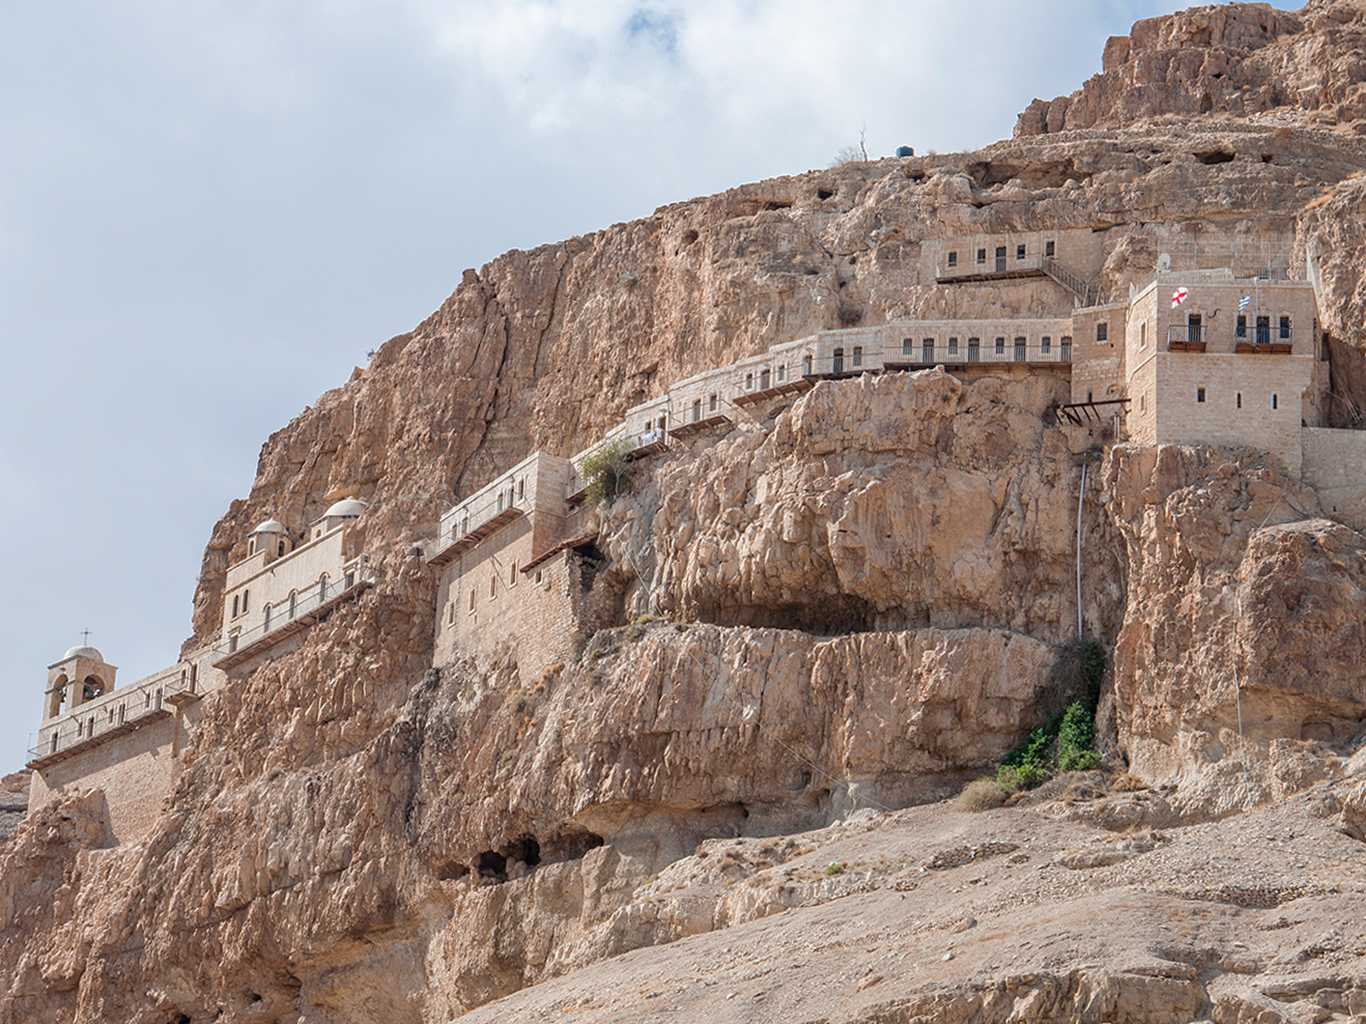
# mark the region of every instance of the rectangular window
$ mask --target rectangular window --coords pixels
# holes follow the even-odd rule
[[[1244,315],[1239,315],[1236,320],[1235,335],[1238,338],[1245,338],[1247,335],[1247,317]]]
[[[1104,322],[1099,322],[1096,327],[1096,339],[1097,343],[1103,343],[1108,341],[1108,323]]]
[[[1236,408],[1241,409],[1242,407],[1242,399],[1241,392],[1236,393]]]
[[[1140,326],[1140,347],[1146,347],[1147,333],[1147,324],[1145,320]]]
[[[1197,390],[1197,403],[1204,403],[1206,400],[1206,389],[1200,386]]]
[[[976,362],[980,361],[980,339],[976,338],[969,338],[967,358],[969,362]]]
[[[509,572],[509,587],[515,587],[517,584],[517,564],[514,560],[511,564]]]
[[[1071,357],[1072,343],[1072,338],[1069,336],[1063,336],[1060,340],[1060,358],[1065,361],[1069,361]]]
[[[1270,344],[1270,317],[1269,316],[1258,316],[1256,320],[1256,338],[1255,340],[1257,344]]]
[[[947,259],[947,263],[948,267],[953,268],[957,266],[958,254],[956,251],[949,251]]]
[[[905,338],[903,341],[903,348],[902,352],[903,356],[909,356],[913,355],[913,341],[909,338]]]
[[[1024,260],[1026,257],[1026,246],[1022,244],[1017,246],[1016,256],[1017,260]]]
[[[948,340],[948,350],[950,355],[956,356],[958,353],[958,337],[950,337]]]
[[[1055,255],[1055,241],[1048,241],[1045,245],[1045,256],[1052,259]]]
[[[476,595],[475,590],[471,588],[469,596],[469,608],[472,612],[475,608],[476,602]]]
[[[777,369],[777,381],[782,383],[785,379],[785,374],[786,368],[785,364],[780,364]]]
[[[863,350],[862,346],[854,346],[852,353],[853,366],[861,366],[863,363]]]
[[[1005,352],[1005,341],[1004,337],[997,337],[995,340],[995,354],[998,356],[1004,356]]]
[[[702,412],[702,401],[700,398],[694,400],[692,404],[692,421],[695,423],[700,421]]]
[[[933,338],[925,338],[922,342],[922,361],[928,363],[933,362],[934,358],[934,349],[935,347]]]
[[[986,248],[978,248],[976,259],[977,264],[982,265],[986,264],[987,252]]]
[[[1291,340],[1291,322],[1289,316],[1281,316],[1279,320],[1279,336],[1281,340]]]
[[[1278,408],[1278,395],[1273,394],[1272,406],[1273,410]]]
[[[1016,337],[1014,340],[1014,362],[1027,362],[1027,339],[1024,337]]]
[[[1051,353],[1051,339],[1048,335],[1041,338],[1040,348],[1043,355],[1047,355]]]
[[[718,406],[718,395],[714,393],[709,396],[708,404],[710,413],[716,413]]]

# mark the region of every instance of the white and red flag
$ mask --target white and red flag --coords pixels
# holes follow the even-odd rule
[[[1176,308],[1182,305],[1188,296],[1188,289],[1182,287],[1175,290],[1172,296],[1171,302],[1172,308]]]

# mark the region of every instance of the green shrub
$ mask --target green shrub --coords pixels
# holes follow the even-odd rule
[[[628,459],[633,447],[630,437],[620,437],[606,443],[585,457],[577,467],[580,477],[586,481],[585,501],[595,504],[610,503],[617,495],[624,493],[636,466]]]
[[[1100,756],[1093,750],[1094,732],[1094,711],[1089,711],[1081,701],[1075,701],[1067,708],[1059,728],[1058,739],[1058,766],[1063,771],[1086,770],[1100,765]]]

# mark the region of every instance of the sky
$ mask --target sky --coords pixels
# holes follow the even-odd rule
[[[901,144],[950,153],[1006,138],[1030,99],[1068,94],[1098,70],[1105,38],[1172,7],[1152,0],[783,0],[462,0],[327,0],[131,0],[37,4],[0,0],[0,541],[8,582],[0,593],[0,772],[20,769],[38,727],[47,666],[88,635],[127,684],[175,662],[190,628],[191,603],[204,545],[231,500],[249,493],[261,444],[388,339],[415,326],[453,291],[464,271],[498,256],[648,215],[657,207],[752,181],[826,166],[865,129],[870,156],[889,156]]]

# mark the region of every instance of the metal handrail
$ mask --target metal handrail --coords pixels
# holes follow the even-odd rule
[[[1070,344],[1054,343],[1046,350],[1039,344],[1023,345],[1023,358],[1012,341],[1007,341],[1002,352],[996,352],[994,340],[974,348],[960,343],[957,352],[950,352],[946,346],[935,345],[928,356],[923,346],[917,344],[911,352],[903,352],[898,358],[887,361],[898,363],[917,363],[922,365],[973,363],[995,364],[1024,363],[1049,363],[1070,364],[1072,360],[1072,348]]]
[[[1174,343],[1183,344],[1203,344],[1206,340],[1206,328],[1202,325],[1184,325],[1174,324],[1168,326],[1168,344]]]
[[[212,658],[216,660],[232,655],[271,634],[283,631],[293,623],[328,605],[340,600],[360,587],[375,582],[374,570],[363,564],[352,563],[337,570],[336,574],[328,572],[306,591],[297,592],[292,615],[288,604],[283,601],[271,606],[272,616],[268,624],[264,621],[253,627],[225,637],[212,646]]]
[[[195,693],[196,681],[192,676],[182,674],[179,665],[128,686],[97,697],[65,712],[30,736],[29,760],[45,757],[97,739],[145,719],[159,717],[173,697]]]

